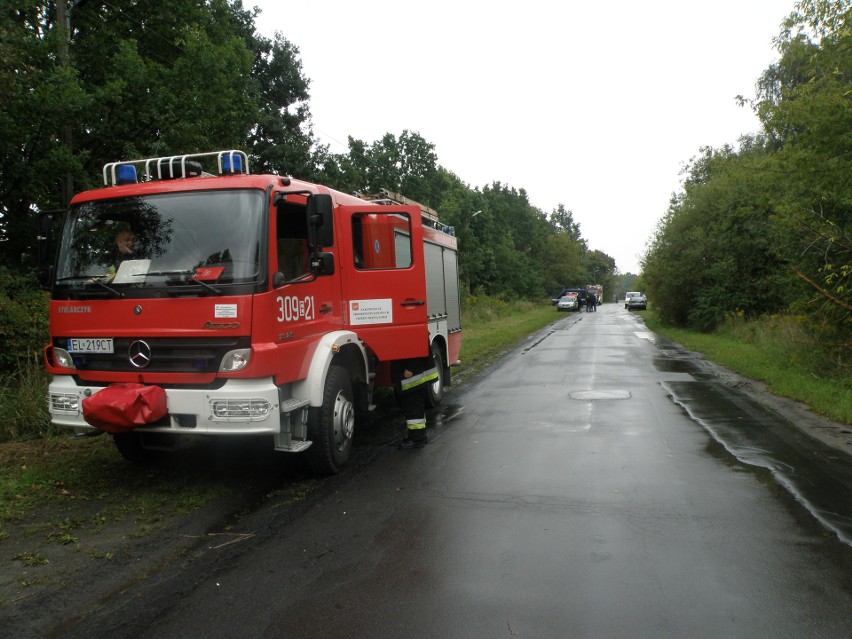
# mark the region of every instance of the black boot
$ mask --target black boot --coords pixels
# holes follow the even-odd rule
[[[425,429],[418,429],[416,430],[409,430],[405,438],[399,443],[399,449],[404,450],[416,449],[424,447],[428,441],[428,437]]]

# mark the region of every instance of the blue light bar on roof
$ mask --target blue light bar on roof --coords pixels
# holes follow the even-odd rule
[[[243,151],[234,150],[199,153],[114,162],[105,164],[103,168],[103,181],[105,186],[134,183],[138,181],[136,174],[142,170],[142,181],[159,180],[169,180],[204,176],[213,177],[204,172],[200,159],[217,157],[217,170],[220,175],[249,174],[249,159]]]
[[[117,166],[117,171],[116,184],[122,185],[123,184],[130,184],[137,183],[137,177],[136,166],[125,164]]]
[[[223,155],[222,161],[223,169],[223,174],[229,174],[242,173],[242,156],[235,153],[227,153]]]

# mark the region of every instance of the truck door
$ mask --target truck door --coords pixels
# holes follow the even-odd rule
[[[336,216],[344,229],[340,237],[348,238],[339,249],[343,290],[343,304],[344,322],[384,361],[403,358],[427,356],[429,352],[423,238],[419,207],[410,206],[388,206],[367,205],[363,207],[341,206]]]

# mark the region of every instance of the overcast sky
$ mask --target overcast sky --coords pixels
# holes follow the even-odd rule
[[[322,0],[296,3],[279,0],[244,0],[244,4],[262,9],[255,25],[270,38],[276,30],[299,49],[304,75],[310,82],[310,103],[315,135],[335,153],[346,153],[348,135],[372,144],[386,133],[416,132],[435,147],[438,163],[473,188],[498,182],[527,192],[531,203],[548,214],[560,203],[572,212],[590,246],[613,257],[620,271],[639,273],[641,252],[667,208],[672,193],[680,190],[682,167],[704,147],[737,143],[739,136],[760,130],[751,109],[736,106],[735,96],[754,97],[757,78],[778,57],[772,43],[795,0],[611,0],[607,2],[536,0],[517,2],[468,0],[417,2],[374,0]]]

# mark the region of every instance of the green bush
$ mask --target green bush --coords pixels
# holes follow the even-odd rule
[[[15,375],[17,371],[26,368],[29,362],[41,360],[41,353],[49,338],[48,321],[49,295],[40,289],[33,273],[18,273],[0,266],[0,375]]]
[[[42,351],[49,338],[48,322],[49,295],[40,289],[35,276],[30,273],[18,273],[0,265],[0,410],[3,416],[0,427],[0,441],[17,440],[40,436],[53,432],[48,415],[46,401],[48,378],[43,368]]]
[[[498,318],[502,315],[505,315],[510,306],[506,301],[493,297],[481,295],[472,295],[465,297],[462,303],[464,324],[472,321],[476,322],[492,320]]]
[[[4,418],[0,422],[0,441],[24,440],[64,432],[64,429],[51,425],[46,399],[47,395],[48,376],[40,362],[29,361],[22,366],[13,374],[0,376],[0,409]]]

